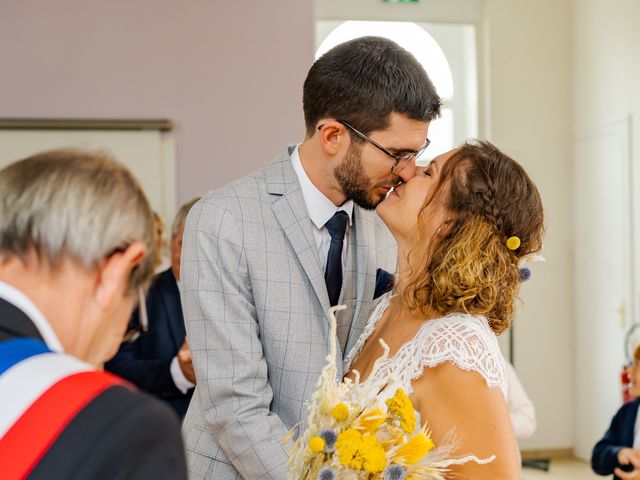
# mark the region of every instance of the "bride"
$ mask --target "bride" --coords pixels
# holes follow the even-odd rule
[[[427,422],[436,444],[449,442],[445,437],[454,429],[457,455],[474,454],[480,457],[497,456],[493,462],[482,466],[471,462],[450,469],[457,477],[494,480],[519,478],[518,456],[505,398],[507,389],[504,362],[495,337],[510,326],[521,276],[518,261],[524,257],[540,250],[543,231],[543,209],[538,191],[522,167],[487,141],[466,144],[436,158],[422,173],[394,190],[376,210],[398,242],[398,280],[393,290],[383,298],[358,342],[345,359],[345,370],[352,379],[357,369],[363,382],[394,377],[409,394],[422,423]],[[387,358],[379,359],[383,355],[382,338],[390,350]]]

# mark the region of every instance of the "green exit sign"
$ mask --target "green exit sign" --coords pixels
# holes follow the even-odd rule
[[[385,3],[417,3],[420,1],[418,0],[382,0],[384,4]]]

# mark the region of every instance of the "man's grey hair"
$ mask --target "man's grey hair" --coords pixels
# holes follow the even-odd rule
[[[200,200],[201,197],[197,197],[182,205],[175,216],[172,225],[171,235],[174,237],[180,228],[185,224],[187,216],[190,210],[196,202]]]
[[[129,289],[147,285],[153,274],[152,265],[154,242],[153,214],[143,190],[130,171],[106,153],[66,149],[44,152],[16,162],[0,170],[0,261],[18,255],[25,263],[32,252],[54,268],[58,267],[66,257],[89,269],[95,268],[101,260],[118,251],[123,250],[135,241],[141,241],[146,245],[147,253],[141,263],[132,271]]]

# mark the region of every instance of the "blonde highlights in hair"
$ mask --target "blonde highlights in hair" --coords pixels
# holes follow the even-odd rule
[[[415,268],[405,283],[408,287],[402,290],[403,301],[413,311],[421,311],[425,306],[441,315],[445,315],[452,312],[464,312],[469,314],[486,316],[494,333],[500,333],[507,329],[515,308],[513,300],[516,296],[520,275],[514,256],[504,245],[500,238],[496,235],[495,228],[480,216],[474,216],[464,225],[442,253],[442,258],[429,262],[426,275],[420,274]]]
[[[442,315],[459,312],[486,317],[493,331],[498,334],[510,327],[521,279],[518,261],[522,256],[541,250],[543,230],[543,211],[540,196],[535,186],[521,166],[487,141],[464,144],[445,164],[435,191],[426,202],[420,216],[427,214],[425,208],[440,201],[450,217],[442,235],[437,233],[425,249],[424,233],[420,230],[417,245],[409,254],[409,269],[399,281],[397,289],[405,305],[413,312],[420,315],[435,313]],[[518,236],[522,245],[514,251],[507,249],[506,240],[511,236]]]

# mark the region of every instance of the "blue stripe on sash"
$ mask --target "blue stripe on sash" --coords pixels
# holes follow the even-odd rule
[[[17,338],[0,342],[0,375],[13,366],[32,356],[50,352],[46,344],[39,340],[32,338]]]

